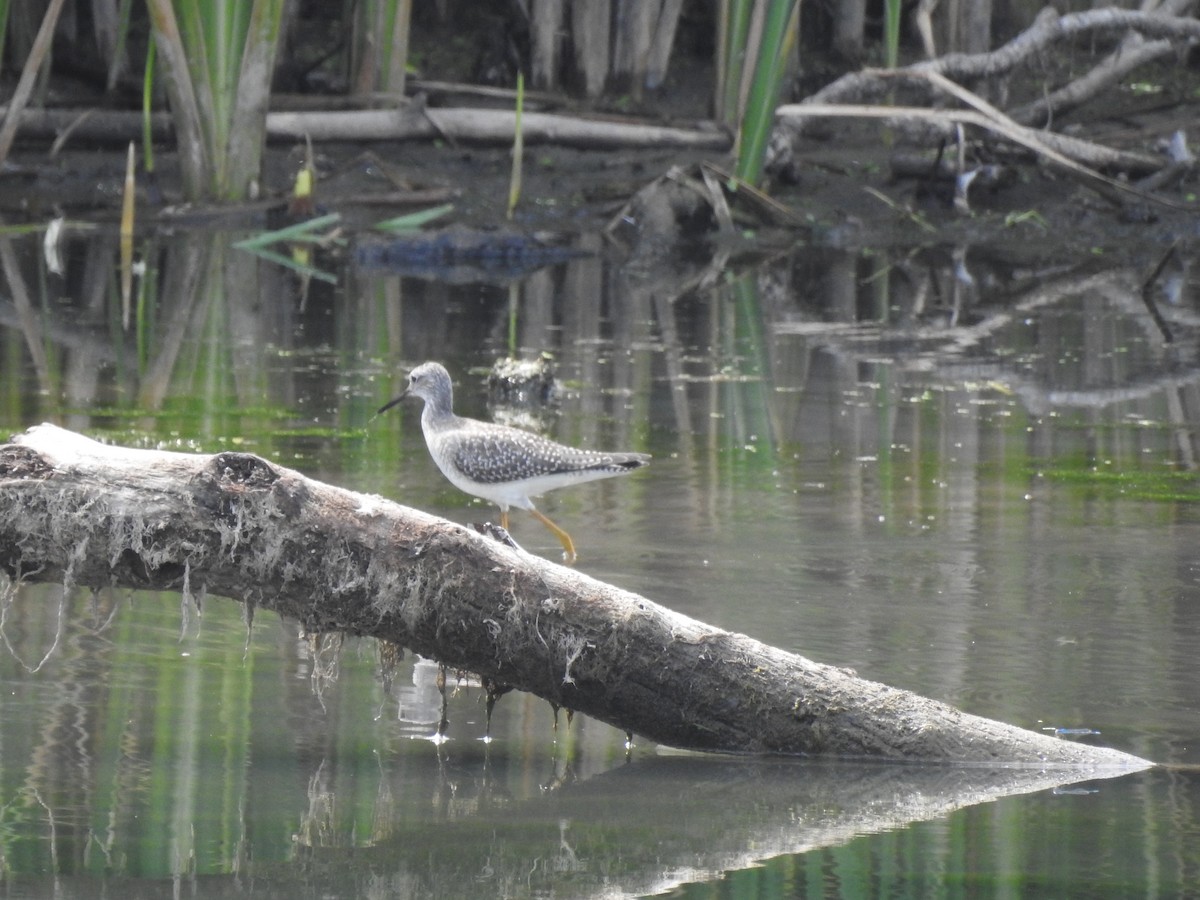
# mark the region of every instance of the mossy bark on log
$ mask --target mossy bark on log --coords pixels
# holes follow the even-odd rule
[[[191,454],[110,447],[52,425],[40,425],[0,447],[0,569],[17,581],[55,582],[97,588],[112,586],[219,594],[296,619],[311,633],[342,632],[386,639],[453,667],[468,670],[664,744],[692,749],[1137,770],[1151,764],[1119,751],[1075,743],[967,714],[948,706],[696,621],[583,574],[503,545],[460,526],[380,498],[330,486],[246,453]]]

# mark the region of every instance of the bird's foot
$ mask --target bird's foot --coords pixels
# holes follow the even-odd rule
[[[520,552],[525,552],[520,546],[512,537],[508,530],[500,525],[489,521],[484,523],[472,523],[472,527],[476,532],[492,538],[507,546]]]

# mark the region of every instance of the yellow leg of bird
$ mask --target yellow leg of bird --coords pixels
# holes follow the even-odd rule
[[[560,541],[564,550],[564,562],[568,565],[573,565],[577,558],[575,548],[572,540],[568,533],[536,509],[528,510],[549,529]]]
[[[506,509],[500,511],[500,525],[506,532],[509,528],[508,517],[508,512]]]

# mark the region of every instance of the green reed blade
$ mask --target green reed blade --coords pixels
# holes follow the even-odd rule
[[[235,249],[254,250],[282,241],[315,240],[319,239],[313,234],[318,230],[340,221],[341,216],[337,213],[332,213],[272,231],[261,233],[237,242],[232,245]]]
[[[415,230],[427,223],[447,214],[455,209],[452,204],[446,204],[403,215],[376,223],[373,227],[377,230],[389,232],[402,232]]]
[[[735,174],[752,185],[757,185],[761,178],[767,143],[773,123],[788,51],[794,30],[792,26],[793,15],[797,9],[797,0],[771,0],[768,10],[758,56],[755,62],[754,76],[740,133],[741,137]]]

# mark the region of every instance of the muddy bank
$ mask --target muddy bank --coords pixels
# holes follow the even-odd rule
[[[843,246],[913,246],[946,243],[1028,245],[1042,253],[1118,252],[1139,244],[1156,245],[1196,235],[1197,219],[1191,212],[1148,204],[1119,206],[1034,162],[1013,160],[1000,183],[972,189],[970,213],[955,212],[946,180],[895,174],[894,158],[929,151],[897,141],[888,146],[886,129],[841,125],[798,144],[789,184],[774,185],[769,193],[796,216],[793,224],[751,218],[736,220],[746,241],[770,246],[801,239]],[[474,228],[496,228],[504,223],[511,162],[507,148],[373,143],[318,146],[316,209],[336,209],[352,224],[366,225],[444,199],[455,205],[454,222]],[[528,151],[517,227],[568,235],[605,229],[633,195],[673,167],[711,161],[728,168],[723,155],[674,149],[589,151],[545,145]],[[116,225],[120,207],[123,153],[68,151],[50,160],[43,153],[24,151],[14,160],[15,168],[0,178],[0,203],[10,220],[39,221],[60,214]],[[299,147],[273,146],[267,156],[263,182],[265,202],[202,215],[178,206],[177,172],[172,155],[163,154],[154,180],[141,180],[139,228],[231,226],[262,229],[278,221],[303,153]],[[1177,112],[1141,116],[1130,133],[1142,145],[1152,145],[1178,123]],[[700,218],[687,230],[691,238],[703,240],[712,224]],[[1195,188],[1185,184],[1181,198]]]
[[[1106,195],[1036,158],[984,138],[970,143],[968,163],[988,171],[956,199],[951,161],[956,150],[943,147],[939,172],[936,142],[918,141],[882,122],[837,120],[819,123],[794,140],[789,158],[765,189],[785,212],[778,216],[732,203],[734,241],[744,250],[767,249],[800,241],[855,247],[985,244],[1043,258],[1100,252],[1143,256],[1149,249],[1196,237],[1198,220],[1192,209],[1197,176],[1189,168],[1159,202]],[[507,145],[416,141],[324,142],[315,145],[316,210],[337,211],[351,227],[361,227],[411,210],[447,202],[456,208],[447,225],[486,230],[504,227],[511,163]],[[678,211],[675,228],[637,219],[627,204],[637,193],[673,169],[688,170],[705,161],[727,170],[731,163],[728,153],[677,147],[588,150],[542,142],[526,147],[522,197],[513,226],[566,238],[615,226],[620,245],[666,252],[679,240],[702,246],[715,236],[719,223],[712,211],[699,207]],[[21,145],[0,179],[0,208],[10,221],[43,222],[60,214],[115,225],[120,207],[125,152],[113,147],[86,148],[71,143],[53,156],[36,144]],[[267,152],[259,201],[217,210],[182,207],[174,154],[160,151],[154,176],[140,175],[138,229],[193,227],[266,228],[284,222],[288,194],[306,153],[301,142],[276,140]],[[1163,66],[1159,81],[1171,87],[1165,93],[1141,94],[1118,88],[1074,117],[1067,127],[1073,134],[1146,154],[1161,153],[1171,140],[1197,138],[1195,107],[1184,70]]]

